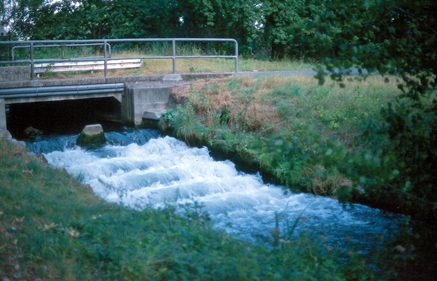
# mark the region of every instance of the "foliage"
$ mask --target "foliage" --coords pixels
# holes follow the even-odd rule
[[[294,1],[272,0],[261,1],[265,19],[264,38],[265,43],[272,47],[271,57],[275,59],[282,59],[287,53],[294,57],[300,57],[305,54],[304,48],[300,48],[301,44],[291,44],[294,37],[302,38],[309,35],[304,32],[294,33],[290,35],[288,31],[290,27],[296,26],[307,25],[311,20],[311,16],[320,13],[324,10],[324,1],[316,0],[302,0]]]
[[[163,120],[170,123],[172,120],[173,122],[175,115],[174,117],[173,109],[169,108],[171,109],[169,109],[163,114],[162,115]]]
[[[324,154],[333,149],[325,145],[315,161],[334,161],[355,183],[364,187],[367,196],[373,200],[385,202],[404,211],[421,215],[429,219],[434,219],[437,202],[435,187],[435,172],[437,168],[433,160],[437,155],[435,144],[437,140],[436,114],[437,104],[435,93],[437,72],[435,66],[437,62],[435,20],[436,3],[432,1],[406,1],[402,0],[343,2],[334,0],[326,2],[326,12],[319,15],[306,27],[301,27],[300,31],[305,30],[314,30],[314,36],[306,39],[306,46],[323,56],[325,68],[331,72],[330,77],[344,86],[344,76],[341,70],[356,66],[363,70],[377,70],[381,75],[394,74],[398,77],[398,86],[403,92],[380,111],[386,125],[375,131],[367,131],[368,135],[375,133],[386,135],[390,141],[390,145],[386,150],[362,152],[348,159],[324,159]],[[322,67],[317,76],[320,83],[324,83],[325,76]],[[334,67],[341,71],[333,71]]]
[[[13,31],[21,38],[38,39],[91,39],[114,38],[158,38],[181,37],[214,38],[235,38],[239,43],[241,52],[247,55],[256,53],[266,55],[270,55],[274,58],[283,58],[286,50],[290,55],[300,57],[303,52],[303,48],[289,48],[290,39],[287,33],[289,26],[307,24],[311,19],[311,15],[323,11],[322,0],[300,1],[266,0],[261,1],[249,0],[240,1],[226,0],[162,0],[158,1],[130,0],[109,1],[99,0],[75,0],[58,1],[32,0],[30,1],[16,1],[8,19]],[[204,49],[212,49],[216,51],[227,52],[233,51],[232,45],[218,47],[210,44],[197,42]]]

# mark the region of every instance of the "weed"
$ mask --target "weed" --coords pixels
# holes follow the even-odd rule
[[[162,117],[165,122],[167,122],[171,123],[174,119],[175,117],[173,113],[173,109],[168,109],[164,114],[163,112]]]

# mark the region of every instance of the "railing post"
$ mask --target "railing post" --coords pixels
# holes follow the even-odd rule
[[[14,54],[15,46],[11,48],[11,60],[14,61]],[[15,63],[13,63],[12,66],[15,66]],[[12,44],[11,45],[12,47]]]
[[[107,44],[108,48],[108,57],[111,58],[112,51],[111,50],[111,46],[108,42]]]
[[[65,57],[64,52],[64,47],[66,46],[62,45],[61,44],[62,54],[62,59],[66,58]]]
[[[107,66],[107,50],[106,46],[107,48],[106,44],[107,46],[107,41],[105,40],[103,45],[104,49],[104,76],[106,79],[107,75],[107,71],[108,73]]]
[[[172,53],[173,69],[173,74],[177,73],[176,72],[176,59],[175,57],[176,53],[175,40],[172,40]]]
[[[34,80],[34,58],[33,47],[33,43],[30,43],[30,52],[31,68],[31,72],[30,70],[31,74],[31,80]]]
[[[235,41],[235,72],[237,73],[239,72],[238,65],[239,64],[238,61],[238,43],[239,42]]]

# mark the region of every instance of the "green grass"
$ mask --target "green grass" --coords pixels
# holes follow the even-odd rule
[[[272,231],[272,246],[241,241],[218,230],[213,229],[207,215],[197,206],[185,206],[185,215],[176,215],[173,206],[158,210],[147,208],[141,212],[103,201],[95,197],[89,187],[80,184],[65,171],[49,167],[40,159],[30,156],[24,151],[1,139],[0,147],[0,277],[9,279],[44,280],[274,280],[349,280],[353,279],[368,280],[375,277],[359,255],[342,253],[323,244],[321,240],[302,234],[299,239],[291,240],[276,229]]]
[[[400,92],[395,85],[394,79],[387,84],[382,77],[373,76],[361,81],[350,82],[344,89],[331,81],[322,86],[317,84],[317,80],[310,76],[271,76],[257,78],[249,77],[236,77],[193,84],[191,89],[187,89],[182,97],[188,101],[188,108],[181,109],[181,118],[188,119],[175,122],[180,135],[190,134],[193,140],[197,130],[203,133],[201,139],[212,148],[239,154],[246,162],[256,165],[265,171],[274,175],[277,179],[295,189],[320,194],[335,196],[339,187],[350,185],[350,181],[337,171],[332,171],[327,178],[321,178],[316,172],[320,167],[309,165],[301,165],[298,159],[283,159],[272,168],[275,152],[266,147],[271,143],[267,140],[271,134],[280,134],[287,140],[300,139],[299,144],[305,150],[311,149],[312,143],[306,143],[306,138],[315,131],[320,132],[322,143],[333,139],[339,140],[349,153],[355,153],[369,149],[386,149],[388,144],[386,136],[375,133],[384,124],[379,111]],[[189,129],[195,127],[189,119],[201,124],[203,129]],[[223,111],[227,111],[226,121],[223,122]],[[312,126],[312,131],[308,131],[308,126]]]

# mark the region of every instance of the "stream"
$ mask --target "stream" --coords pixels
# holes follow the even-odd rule
[[[271,231],[278,225],[282,233],[292,231],[293,238],[303,231],[321,236],[326,236],[331,243],[345,248],[353,244],[360,245],[363,251],[369,250],[378,244],[376,237],[387,236],[397,230],[399,222],[403,220],[404,216],[390,213],[358,204],[344,205],[331,198],[302,193],[291,193],[280,186],[264,183],[260,174],[247,174],[237,170],[231,161],[216,161],[210,156],[207,148],[190,148],[183,142],[171,137],[161,137],[157,131],[149,129],[137,129],[125,128],[120,132],[106,132],[107,146],[93,150],[86,150],[75,145],[78,135],[59,135],[39,136],[26,142],[28,146],[35,154],[43,154],[51,166],[65,169],[72,175],[80,177],[83,183],[91,186],[95,194],[106,200],[137,209],[148,207],[161,208],[170,203],[182,212],[184,204],[199,204],[208,213],[215,227],[237,235],[241,239],[271,243],[272,239]]]

